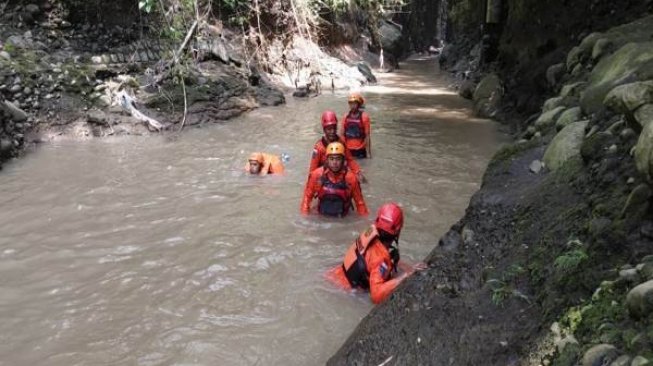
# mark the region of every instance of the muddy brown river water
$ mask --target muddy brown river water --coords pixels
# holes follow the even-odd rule
[[[324,109],[333,108],[340,116],[346,110],[346,93],[327,94],[308,100],[289,100],[286,106],[261,109],[227,122],[188,131],[176,139],[161,137],[133,137],[46,144],[0,171],[0,365],[321,365],[333,354],[372,306],[366,293],[344,292],[324,280],[323,271],[339,263],[349,243],[372,220],[354,215],[339,220],[300,216],[299,207],[313,143],[320,137],[319,116]],[[394,74],[382,75],[381,85],[364,89],[372,124],[373,159],[361,163],[369,182],[362,187],[366,201],[373,214],[384,201],[395,200],[404,207],[406,217],[400,243],[402,257],[416,262],[428,254],[448,227],[462,215],[470,197],[478,187],[487,162],[503,138],[494,123],[471,117],[469,102],[444,89],[448,81],[437,73],[435,60],[413,58]],[[260,178],[244,175],[242,168],[251,151],[289,154],[285,176]]]

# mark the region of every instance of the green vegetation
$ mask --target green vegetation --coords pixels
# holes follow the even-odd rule
[[[506,269],[500,277],[500,279],[491,279],[486,282],[492,292],[492,302],[498,306],[502,305],[504,301],[511,297],[515,297],[530,302],[530,299],[518,289],[515,284],[517,278],[527,272],[521,265],[513,264]]]
[[[554,262],[554,268],[560,273],[564,274],[568,274],[573,272],[579,268],[580,264],[587,260],[588,256],[586,252],[582,247],[582,243],[577,240],[573,240],[566,244],[567,246],[575,248],[565,252],[556,258]]]

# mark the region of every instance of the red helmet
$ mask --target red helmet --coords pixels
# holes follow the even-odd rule
[[[321,123],[323,128],[324,129],[330,126],[336,126],[338,122],[338,120],[335,112],[331,110],[327,110],[322,113],[321,119]]]
[[[403,225],[403,213],[401,208],[395,203],[391,202],[383,205],[379,208],[375,222],[377,229],[382,230],[392,235],[399,235]]]

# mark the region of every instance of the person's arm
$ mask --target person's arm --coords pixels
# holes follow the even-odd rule
[[[368,215],[368,210],[365,203],[359,181],[356,176],[352,173],[347,174],[347,180],[351,187],[352,193],[352,198],[355,204],[357,213],[362,216]]]
[[[372,157],[371,150],[371,122],[369,116],[366,112],[362,112],[362,120],[365,133],[365,141],[367,153],[367,157],[370,158]]]
[[[379,304],[389,297],[396,288],[407,276],[403,274],[395,278],[390,278],[392,271],[392,264],[385,262],[382,257],[373,252],[370,255],[369,267],[368,268],[370,272],[369,282],[370,286],[370,295],[371,299],[374,304]]]
[[[341,135],[342,142],[344,145],[346,140],[345,133],[345,124],[348,114],[348,112],[343,115],[341,122],[338,124],[337,133],[340,137]]]
[[[361,170],[360,166],[355,160],[351,154],[351,153],[346,147],[345,149],[345,157],[347,164],[348,169],[358,176],[361,172]]]
[[[265,176],[263,175],[267,175],[270,171],[270,168],[271,164],[270,159],[265,159],[263,165],[259,174]]]
[[[322,155],[320,149],[318,149],[317,145],[313,147],[309,168],[309,174],[319,167],[321,165]]]
[[[306,184],[302,201],[300,209],[302,214],[308,215],[310,211],[310,206],[316,191],[315,186],[318,178],[318,174],[313,174],[317,171],[314,171],[310,173]]]

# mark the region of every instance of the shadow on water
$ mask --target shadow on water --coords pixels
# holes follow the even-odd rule
[[[335,93],[304,101],[291,99],[283,107],[259,109],[232,121],[185,132],[180,138],[117,138],[91,142],[51,144],[11,165],[0,174],[0,298],[0,359],[8,364],[59,365],[105,363],[151,365],[180,363],[242,365],[322,365],[372,307],[365,293],[344,293],[324,280],[322,273],[339,262],[349,243],[372,219],[353,216],[340,220],[300,216],[299,206],[313,144],[320,136],[319,116],[324,109],[334,109],[342,116],[346,107],[346,93]],[[399,202],[406,211],[406,223],[401,239],[402,257],[414,261],[424,257],[450,225],[460,217],[501,137],[493,123],[471,117],[468,102],[447,91],[445,75],[437,76],[434,60],[411,60],[395,74],[380,75],[381,84],[364,90],[373,123],[373,159],[361,163],[370,182],[362,187],[371,212],[390,199]],[[244,161],[251,151],[290,154],[285,177],[251,177],[243,174]]]

